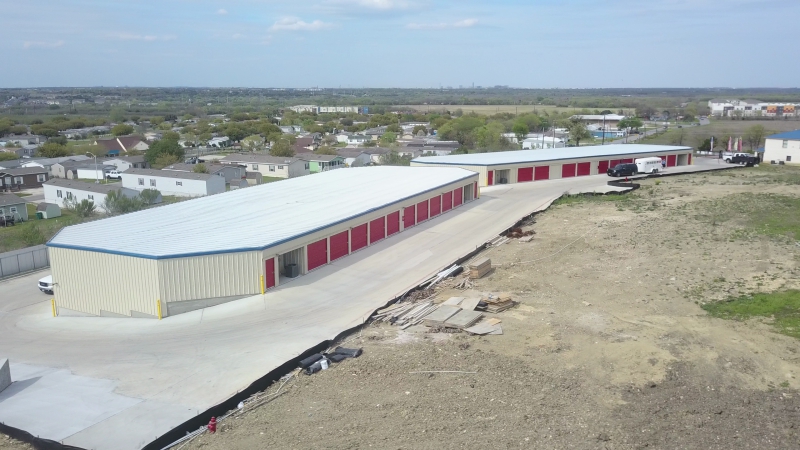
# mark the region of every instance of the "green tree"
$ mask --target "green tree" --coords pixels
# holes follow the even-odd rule
[[[629,129],[638,130],[642,125],[643,127],[643,122],[639,118],[635,117],[627,117],[619,121],[617,128],[620,130],[624,130]]]
[[[177,133],[165,133],[162,139],[154,142],[145,153],[145,159],[153,166],[160,165],[160,168],[183,159],[185,154],[183,149],[178,142]],[[158,162],[159,158],[166,155],[171,156],[171,158],[162,158],[160,162]],[[165,162],[170,161],[172,162],[165,163]]]
[[[165,153],[159,155],[154,162],[151,164],[153,168],[158,169],[162,169],[171,165],[178,163],[180,160],[176,155],[172,154]]]
[[[522,123],[518,122],[513,125],[512,131],[516,136],[519,143],[522,143],[529,131],[528,125],[526,123]]]
[[[265,141],[263,137],[257,134],[256,135],[252,135],[245,138],[241,140],[242,147],[246,150],[251,152],[255,152],[263,150],[265,145]]]
[[[417,137],[421,131],[422,135],[427,135],[428,131],[426,127],[422,125],[418,125],[413,128],[412,134]]]
[[[577,120],[572,120],[568,128],[569,134],[569,138],[574,141],[576,146],[579,146],[581,140],[587,139],[591,137],[590,133],[586,127],[582,122]]]
[[[90,217],[95,213],[96,207],[93,201],[86,199],[84,199],[79,202],[73,197],[68,199],[64,201],[64,205],[66,209],[70,211],[79,217],[84,218]]]
[[[320,146],[315,152],[316,154],[321,155],[337,155],[336,149],[332,147],[328,146]]]
[[[272,146],[270,150],[270,155],[278,157],[293,157],[295,154],[293,147],[287,138],[282,138],[275,142]]]
[[[381,135],[380,140],[381,144],[382,144],[386,145],[395,143],[397,140],[397,134],[394,132],[388,131]]]
[[[0,151],[0,161],[7,161],[19,159],[17,155],[14,153],[10,152],[6,152]]]
[[[198,163],[200,164],[196,164],[193,168],[193,172],[196,173],[208,173],[208,170],[204,163]]]
[[[400,166],[410,166],[411,156],[401,156],[398,152],[394,151],[389,152],[380,156],[379,161],[379,165]]]
[[[38,148],[37,151],[38,155],[48,158],[52,158],[68,156],[69,152],[66,146],[58,143],[52,142],[47,142]]]
[[[54,137],[58,136],[58,130],[49,124],[37,124],[31,126],[31,131],[33,134],[42,135],[48,137]]]
[[[141,191],[138,196],[144,205],[151,205],[157,202],[161,194],[159,190],[149,188]]]
[[[764,126],[760,125],[753,125],[746,130],[744,138],[747,143],[749,147],[751,152],[753,152],[758,149],[765,137],[766,137],[767,131]]]
[[[144,208],[145,204],[140,196],[130,197],[125,196],[118,190],[113,190],[108,193],[102,207],[108,215],[115,215],[128,213],[140,210]]]
[[[134,130],[133,126],[122,123],[114,126],[111,131],[114,136],[121,136],[133,134]]]
[[[109,116],[112,122],[118,123],[120,122],[124,122],[125,120],[125,111],[123,108],[119,107],[115,107],[111,109]]]
[[[14,125],[16,126],[11,126],[8,131],[10,134],[23,135],[27,133],[28,132],[28,128],[26,126],[22,125]]]

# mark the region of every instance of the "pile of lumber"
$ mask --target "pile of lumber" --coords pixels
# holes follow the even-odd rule
[[[513,307],[516,303],[511,298],[509,294],[505,293],[502,293],[497,295],[491,294],[482,298],[481,301],[487,304],[485,311],[491,313],[498,313],[504,311]]]
[[[421,323],[423,318],[438,308],[438,305],[434,305],[432,301],[426,301],[418,303],[399,303],[378,311],[374,317],[375,321],[382,321],[391,323],[404,329],[417,324]]]
[[[498,324],[502,321],[496,318],[490,318],[464,330],[465,331],[471,334],[482,335],[499,335],[503,334],[502,327]]]
[[[477,279],[481,278],[487,274],[492,268],[491,264],[491,260],[488,258],[483,258],[472,262],[469,264],[470,274],[469,274],[471,279]]]

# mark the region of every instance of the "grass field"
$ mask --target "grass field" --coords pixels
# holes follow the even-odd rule
[[[778,332],[800,339],[800,291],[794,290],[769,293],[758,293],[734,298],[724,302],[706,303],[701,307],[714,317],[735,320],[744,320],[756,317],[763,317],[772,319],[772,323]]]
[[[4,252],[41,244],[46,242],[60,230],[64,227],[82,222],[86,220],[75,215],[66,209],[62,209],[62,216],[57,218],[41,220],[36,220],[36,206],[28,203],[27,207],[29,220],[10,227],[0,228],[0,252]]]
[[[665,133],[643,139],[639,143],[650,144],[685,145],[697,148],[706,139],[712,136],[719,140],[725,140],[724,144],[720,142],[715,143],[715,150],[721,150],[720,145],[727,145],[727,136],[741,137],[745,136],[747,129],[755,125],[762,125],[767,131],[767,135],[775,133],[800,129],[800,121],[794,120],[746,120],[713,120],[709,125],[679,128],[673,126]],[[749,147],[744,143],[744,151],[750,151]]]
[[[551,105],[400,105],[399,108],[407,108],[422,112],[449,111],[453,111],[460,109],[465,113],[474,113],[482,115],[492,115],[500,113],[507,113],[522,114],[532,112],[565,113],[579,114],[583,110],[580,108],[564,107],[559,107]],[[627,114],[631,114],[636,111],[633,109],[623,109]],[[613,111],[618,113],[618,108]]]

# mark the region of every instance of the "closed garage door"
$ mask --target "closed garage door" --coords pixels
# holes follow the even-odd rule
[[[619,161],[622,163],[633,163],[633,159],[623,159]]]
[[[400,215],[399,211],[396,211],[387,215],[386,218],[387,221],[386,226],[387,231],[385,235],[390,236],[398,232],[399,232],[399,219]]]
[[[573,164],[563,164],[562,167],[562,178],[565,178],[574,177],[576,173],[576,164],[572,163]]]
[[[433,197],[429,200],[430,204],[430,216],[433,217],[441,213],[441,197],[439,196],[435,196],[437,197]]]
[[[518,170],[517,181],[520,182],[526,182],[533,181],[533,167],[528,167],[524,168],[519,168]]]
[[[273,288],[276,284],[275,273],[275,258],[270,258],[265,261],[265,271],[266,275],[265,280],[265,289]]]
[[[599,161],[598,164],[598,173],[602,174],[606,173],[608,168],[609,168],[609,161]]]
[[[452,209],[452,192],[449,191],[442,194],[442,212],[448,211],[448,210]]]
[[[427,200],[420,202],[416,205],[417,214],[417,224],[428,219],[429,210],[428,209],[428,202]]]
[[[344,231],[330,237],[330,261],[333,261],[347,255],[349,252],[349,231]]]
[[[676,155],[668,155],[667,158],[667,167],[674,167],[676,164]]]
[[[368,225],[366,223],[351,229],[351,237],[352,241],[351,245],[351,249],[353,252],[367,246],[368,231],[367,229]]]
[[[582,163],[578,163],[577,166],[577,175],[579,176],[583,176],[590,175],[591,171],[591,163],[589,162],[586,162]]]
[[[415,206],[412,206],[404,208],[403,213],[403,222],[404,228],[408,228],[414,226],[416,222]]]
[[[451,192],[453,192],[453,207],[457,207],[463,203],[463,188],[458,188]]]
[[[385,229],[385,220],[384,216],[379,218],[371,221],[370,224],[370,231],[369,236],[370,244],[374,243],[385,238],[386,234]]]
[[[686,164],[691,165],[692,163],[692,155],[690,154],[688,154],[688,163]]]
[[[620,162],[620,160],[611,160],[610,163],[610,167],[612,168],[619,164]]]
[[[307,250],[307,266],[309,271],[328,263],[327,255],[328,257],[327,248],[327,239],[323,239],[308,245]]]
[[[488,171],[487,176],[487,184],[488,186],[492,186],[494,183],[494,171]]]
[[[536,166],[534,172],[534,180],[547,180],[550,178],[549,171],[550,167],[548,166]]]

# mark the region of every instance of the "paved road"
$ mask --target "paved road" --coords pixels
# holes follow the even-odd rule
[[[607,175],[584,177],[484,188],[480,199],[299,278],[267,293],[161,320],[51,316],[49,297],[36,291],[35,281],[48,272],[42,272],[0,283],[0,358],[9,357],[14,384],[0,394],[0,421],[50,439],[85,448],[137,449],[178,425],[230,397],[265,374],[312,347],[365,320],[374,310],[490,239],[527,214],[543,208],[565,192],[607,191]],[[721,166],[714,161],[698,158],[695,166],[667,169],[671,171],[692,171]]]

